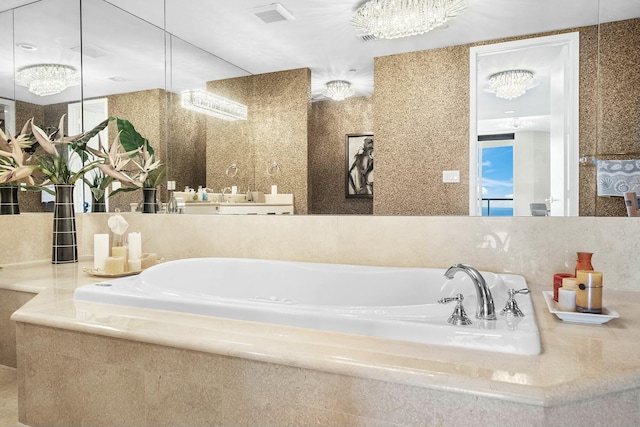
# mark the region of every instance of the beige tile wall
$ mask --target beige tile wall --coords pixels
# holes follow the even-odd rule
[[[586,425],[595,419],[608,420],[617,425],[632,425],[640,420],[637,410],[638,389],[555,407],[543,407],[499,400],[488,396],[469,395],[295,367],[149,344],[22,323],[18,323],[18,385],[20,422],[32,426],[176,426],[231,425],[291,426],[304,425],[343,426],[414,426],[463,425],[473,426],[502,425],[507,419],[521,426],[557,425]]]
[[[168,259],[208,256],[240,257],[352,264],[446,268],[455,263],[464,262],[485,270],[523,275],[530,283],[551,284],[554,273],[574,271],[577,251],[594,252],[593,263],[595,268],[604,272],[606,285],[612,289],[640,291],[640,271],[637,267],[637,255],[640,251],[640,218],[562,217],[431,217],[284,215],[270,216],[163,215],[125,214],[131,231],[142,231],[143,251],[156,253]],[[93,234],[108,232],[106,222],[110,214],[87,214],[82,216],[82,234],[79,240],[79,254],[91,255]]]
[[[168,260],[195,257],[222,256],[352,264],[445,268],[454,263],[466,262],[484,270],[524,275],[531,283],[550,283],[553,273],[574,271],[577,250],[594,252],[593,267],[604,272],[607,288],[640,291],[640,272],[637,268],[637,255],[640,251],[640,219],[589,217],[572,218],[556,217],[429,217],[288,215],[175,215],[122,213],[129,224],[129,231],[142,231],[143,252],[154,252]],[[0,240],[15,243],[0,246],[0,258],[5,263],[11,263],[51,259],[52,214],[31,213],[1,217]],[[77,219],[79,256],[92,256],[94,233],[109,233],[107,222],[112,213],[98,214],[78,214]]]
[[[0,289],[0,365],[16,367],[16,323],[10,319],[11,314],[31,299],[36,294],[25,292]]]

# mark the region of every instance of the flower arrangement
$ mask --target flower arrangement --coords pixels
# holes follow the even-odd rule
[[[75,136],[64,136],[63,130],[65,115],[63,115],[60,120],[59,126],[55,131],[48,135],[45,131],[33,123],[31,118],[31,125],[33,137],[44,151],[44,154],[38,155],[36,157],[39,164],[37,169],[43,173],[47,178],[40,186],[44,186],[50,183],[55,184],[75,184],[77,180],[83,177],[85,173],[93,169],[98,166],[99,160],[89,160],[87,153],[87,142],[94,137],[107,126],[110,119],[105,120],[89,131]],[[69,167],[69,163],[70,151],[76,153],[82,160],[82,167],[76,171]],[[66,150],[68,146],[70,150]]]
[[[103,197],[109,185],[115,180],[120,181],[124,187],[112,191],[111,195],[121,191],[132,191],[140,188],[158,186],[166,178],[166,167],[159,161],[155,159],[155,153],[148,140],[141,135],[128,120],[110,117],[99,124],[89,131],[75,136],[65,136],[62,130],[64,125],[65,115],[60,118],[59,126],[49,133],[33,123],[33,118],[27,121],[19,134],[15,137],[0,130],[0,185],[7,184],[15,185],[20,181],[25,181],[29,189],[49,191],[45,186],[49,184],[75,184],[80,178],[89,185],[96,199]],[[101,147],[97,150],[87,145],[88,141],[97,135],[113,120],[117,121],[118,133],[108,150]],[[69,165],[73,152],[80,157],[82,166],[76,170]],[[37,170],[44,174],[45,180],[36,186],[32,174]],[[35,155],[36,164],[27,164],[26,160],[35,152],[38,146],[42,148],[42,152]],[[87,173],[95,169],[93,176],[88,178]]]
[[[166,167],[160,161],[156,160],[154,151],[148,140],[141,135],[128,120],[110,117],[111,120],[116,120],[118,133],[109,148],[97,150],[91,148],[87,148],[96,158],[103,159],[97,165],[98,169],[103,173],[101,182],[111,179],[110,181],[117,180],[124,186],[115,190],[111,194],[123,191],[132,191],[141,188],[155,188],[163,182],[166,176]]]
[[[25,151],[32,148],[33,142],[27,132],[31,119],[24,126],[21,132],[14,137],[9,131],[5,132],[0,128],[0,185],[16,185],[21,181],[25,181],[31,185],[35,185],[31,175],[36,168],[34,165],[25,165]]]

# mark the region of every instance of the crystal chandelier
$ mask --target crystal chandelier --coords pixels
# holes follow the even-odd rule
[[[360,6],[352,16],[351,23],[362,37],[367,36],[373,36],[380,38],[390,39],[423,34],[440,26],[464,12],[467,7],[467,0],[369,0]]]
[[[489,86],[492,91],[494,91],[497,97],[509,100],[516,98],[524,94],[526,90],[532,87],[534,74],[530,71],[524,70],[508,70],[491,75],[489,79]]]
[[[16,72],[15,79],[17,84],[28,88],[29,91],[39,96],[47,96],[59,93],[71,86],[80,84],[80,77],[78,71],[73,67],[67,65],[55,64],[38,64],[21,68]]]
[[[526,128],[531,127],[535,124],[530,120],[522,120],[518,118],[512,118],[505,121],[499,124],[498,126],[503,129],[513,129],[511,130]]]
[[[186,90],[181,93],[181,103],[184,108],[228,121],[243,120],[247,120],[248,114],[248,110],[247,106],[209,92],[198,90]]]
[[[344,100],[346,98],[351,96],[355,93],[348,81],[340,80],[334,80],[326,83],[326,89],[322,92],[325,96],[338,101]]]

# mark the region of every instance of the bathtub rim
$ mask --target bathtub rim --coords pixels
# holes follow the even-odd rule
[[[156,291],[144,275],[146,271],[139,275],[101,281],[76,288],[74,295],[75,300],[116,305],[180,312],[302,328],[376,337],[383,339],[405,341],[428,345],[475,349],[499,354],[536,355],[542,351],[539,333],[530,294],[519,300],[522,309],[528,314],[523,318],[498,317],[491,327],[487,327],[482,320],[474,319],[471,326],[450,326],[446,321],[453,309],[453,305],[441,305],[436,302],[438,298],[449,295],[436,292],[432,295],[433,301],[429,304],[370,306],[333,306],[301,304],[277,304],[240,298],[233,298],[185,293],[176,301],[174,294],[180,286],[159,286]],[[284,266],[292,265],[296,269],[329,267],[331,272],[370,272],[374,271],[391,272],[395,270],[433,274],[437,277],[444,276],[445,269],[438,268],[392,267],[265,260],[245,258],[228,258],[209,257],[181,259],[153,267],[156,273],[162,272],[173,262],[179,274],[182,267],[191,272],[199,262],[206,267],[208,261],[215,265],[231,261],[231,268],[244,263],[255,264],[260,268],[265,264]],[[491,282],[502,291],[494,295],[496,310],[500,310],[506,303],[507,288],[520,289],[528,286],[525,278],[519,275],[484,272],[493,276]],[[467,295],[466,305],[471,317],[475,306],[476,294],[470,282],[464,290]],[[436,309],[421,321],[415,321],[421,309]],[[509,324],[510,320],[521,323],[516,330]],[[388,311],[384,314],[375,314],[376,309]],[[359,315],[353,315],[349,310],[360,311]],[[317,320],[322,324],[323,328],[316,328]],[[233,315],[225,315],[220,312],[233,312]],[[375,334],[370,334],[371,327],[375,330]],[[191,305],[191,312],[184,309]],[[219,315],[210,311],[219,311]]]

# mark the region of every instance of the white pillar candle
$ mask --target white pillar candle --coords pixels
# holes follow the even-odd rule
[[[576,311],[576,291],[573,289],[568,289],[563,287],[558,290],[558,306],[559,310],[563,311],[572,312]]]
[[[123,267],[123,271],[126,271],[128,258],[128,246],[113,246],[111,252],[111,257],[106,260],[105,265],[105,270],[106,272],[107,268],[106,266],[109,261],[110,258],[121,258],[122,260]]]
[[[176,181],[167,181],[167,190],[175,190],[176,188]]]
[[[130,260],[140,260],[142,256],[141,239],[141,232],[132,232],[128,234],[128,239],[129,251],[128,256]]]
[[[271,194],[277,194],[278,191],[277,186],[278,185],[272,185],[271,188]]]
[[[234,186],[231,187],[231,194],[235,194],[233,195],[237,194],[237,191],[238,187],[234,185]]]
[[[129,260],[128,263],[128,271],[131,272],[137,272],[142,270],[142,263],[141,259],[136,259],[138,260]]]
[[[125,263],[124,258],[120,256],[110,257],[106,258],[105,262],[104,273],[109,274],[115,275],[116,274],[121,274],[125,272]]]
[[[104,264],[107,257],[109,257],[109,234],[94,234],[94,269],[102,271],[104,268]]]

